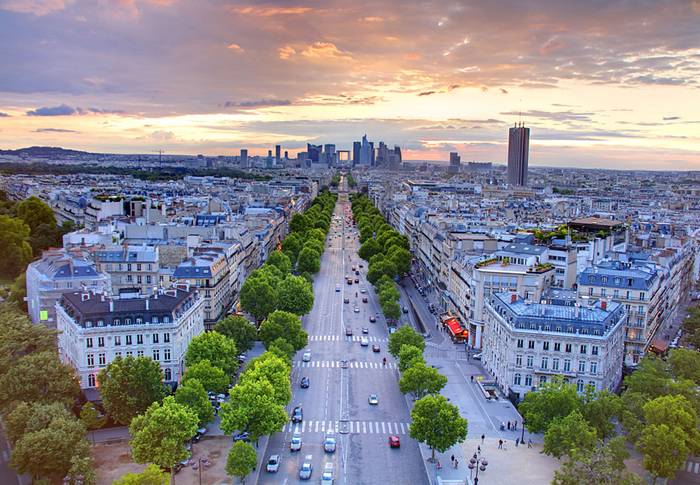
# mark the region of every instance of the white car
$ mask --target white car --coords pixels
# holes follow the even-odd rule
[[[366,337],[362,337],[360,343],[362,347],[367,347],[369,344],[369,342],[367,338]]]
[[[276,454],[270,456],[268,462],[266,466],[266,471],[270,473],[275,473],[279,470],[280,462],[280,456]]]
[[[375,394],[370,394],[368,400],[369,404],[372,405],[378,405],[378,396]]]
[[[297,434],[294,434],[291,439],[290,444],[290,451],[300,451],[302,447],[302,440],[301,435]]]
[[[303,362],[309,362],[311,359],[311,352],[309,351],[304,352],[304,353],[302,358]]]
[[[332,485],[333,483],[333,464],[331,463],[326,463],[324,469],[321,479],[321,484],[324,485]]]
[[[354,307],[354,313],[359,313],[360,311],[359,307],[355,306],[357,307]]]

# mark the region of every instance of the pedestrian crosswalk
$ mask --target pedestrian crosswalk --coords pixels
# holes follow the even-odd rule
[[[339,368],[343,367],[340,361],[312,361],[308,362],[298,361],[294,361],[294,367],[303,368]],[[397,368],[396,364],[392,363],[383,364],[380,362],[347,362],[347,368],[352,369],[395,369]]]
[[[377,337],[365,335],[362,336],[358,335],[351,336],[329,335],[310,335],[308,338],[309,341],[342,341],[340,340],[359,342],[362,338],[366,338],[368,342],[377,343],[384,343],[388,342],[388,338]]]
[[[409,426],[410,423],[406,422],[358,421],[347,421],[345,424],[338,421],[320,421],[309,420],[298,423],[287,423],[281,432],[289,432],[298,434],[309,433],[323,433],[330,432],[339,433],[341,428],[347,430],[351,434],[385,434],[404,435],[408,434]]]

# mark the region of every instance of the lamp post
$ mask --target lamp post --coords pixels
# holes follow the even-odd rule
[[[524,436],[525,424],[525,420],[523,416],[522,423],[521,435],[520,442],[523,443],[524,443]]]
[[[486,459],[480,455],[480,451],[474,453],[472,458],[470,458],[468,466],[470,470],[470,480],[475,469],[476,470],[475,479],[475,483],[478,482],[479,471],[485,472],[487,467],[488,463]]]

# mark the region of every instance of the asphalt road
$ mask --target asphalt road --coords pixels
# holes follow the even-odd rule
[[[304,318],[304,326],[309,335],[310,362],[302,362],[303,350],[297,354],[292,373],[293,398],[288,410],[297,405],[303,406],[304,419],[302,423],[288,423],[283,431],[272,436],[267,447],[265,461],[272,453],[281,455],[280,471],[276,473],[260,472],[258,484],[280,484],[303,483],[298,476],[299,467],[309,454],[312,458],[313,473],[310,481],[319,483],[325,463],[333,463],[334,483],[341,485],[407,484],[419,485],[428,483],[424,464],[417,443],[408,436],[410,417],[406,402],[398,387],[398,373],[394,360],[387,352],[388,329],[382,317],[372,324],[368,318],[381,312],[372,287],[365,279],[366,265],[357,255],[359,244],[356,232],[344,221],[351,216],[350,205],[345,194],[341,193],[319,272],[314,281],[315,301],[311,313]],[[321,444],[328,429],[334,433],[338,443],[336,453],[325,453]],[[290,452],[289,444],[294,431],[302,436],[302,451]],[[389,434],[400,436],[401,448],[393,449],[388,446]],[[361,347],[362,327],[368,327],[369,347]],[[310,378],[310,387],[302,390],[298,384],[302,376]],[[378,396],[379,405],[370,405],[367,400],[372,392]],[[345,275],[360,279],[359,284],[346,285]],[[361,274],[357,277],[350,269],[355,264]],[[380,353],[372,352],[372,344],[380,345]],[[345,335],[346,326],[353,330],[352,338]],[[387,357],[387,366],[382,365],[382,357]],[[361,302],[364,295],[368,297],[368,303]],[[348,362],[346,367],[341,365],[342,360]],[[347,296],[349,304],[342,303]]]

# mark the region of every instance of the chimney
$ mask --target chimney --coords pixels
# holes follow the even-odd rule
[[[510,300],[511,303],[515,303],[517,300],[517,294],[512,292]]]
[[[600,304],[601,309],[605,311],[607,308],[607,302],[606,300],[602,300]]]
[[[85,292],[81,294],[81,301],[86,301],[90,299],[90,295],[89,292]]]

